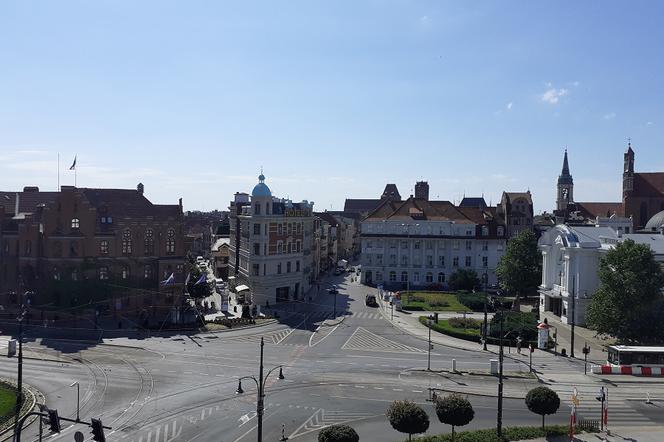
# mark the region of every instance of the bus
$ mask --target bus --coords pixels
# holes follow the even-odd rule
[[[623,366],[664,366],[664,347],[646,346],[613,345],[608,347],[608,363],[612,365]]]

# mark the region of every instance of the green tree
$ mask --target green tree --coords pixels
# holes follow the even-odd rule
[[[515,300],[512,306],[515,310],[519,308],[519,298],[535,291],[541,281],[542,265],[542,258],[537,246],[537,239],[533,232],[527,230],[523,230],[508,241],[505,253],[501,258],[496,269],[496,274],[498,278],[501,288],[509,293],[515,295]]]
[[[318,442],[359,442],[359,437],[356,431],[351,427],[347,425],[340,424],[327,427],[321,430],[318,435]]]
[[[662,311],[663,297],[660,291],[664,284],[664,273],[646,244],[637,244],[631,240],[625,240],[609,251],[600,259],[598,273],[600,284],[588,307],[586,317],[587,324],[599,334],[610,335],[625,343],[652,343],[661,342],[664,337],[660,319]]]
[[[452,442],[454,442],[455,436],[455,426],[464,426],[471,422],[474,417],[474,411],[471,404],[466,398],[459,394],[454,393],[442,398],[436,399],[435,404],[436,413],[441,423],[452,425]]]
[[[530,390],[526,395],[525,402],[529,410],[534,413],[542,416],[542,428],[544,431],[545,425],[545,415],[548,415],[556,413],[560,405],[560,399],[556,392],[546,387],[537,387]]]
[[[386,414],[391,425],[394,429],[400,432],[409,434],[409,442],[413,434],[422,433],[428,429],[430,423],[428,414],[418,405],[411,401],[406,400],[402,401],[398,400],[392,403],[388,408]]]
[[[454,290],[465,290],[470,291],[476,286],[480,284],[480,282],[477,274],[474,270],[470,269],[465,269],[461,268],[463,269],[459,269],[452,274],[449,279],[449,283],[450,287]]]

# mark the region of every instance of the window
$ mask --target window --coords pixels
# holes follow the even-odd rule
[[[487,251],[488,249],[488,241],[483,241],[482,245],[482,249],[483,251]]]
[[[123,232],[122,241],[122,253],[126,255],[132,253],[132,246],[131,233],[129,229],[127,229]]]
[[[390,257],[389,261],[389,265],[394,266],[396,266],[397,262],[397,255],[395,254],[391,254]]]
[[[489,230],[488,226],[482,226],[481,228],[482,236],[488,236],[489,234]]]
[[[278,227],[278,235],[283,235],[283,226],[280,222],[277,227]]]
[[[427,267],[433,267],[433,256],[431,255],[427,255],[426,258],[426,263]]]
[[[302,249],[301,240],[297,240],[296,243],[296,250],[298,253],[302,251]]]
[[[415,272],[414,274],[413,281],[416,283],[420,282],[419,281],[419,272]]]
[[[389,281],[392,282],[396,282],[396,272],[394,271],[390,271],[389,274]]]
[[[77,218],[73,218],[71,221],[71,228],[74,229],[79,229],[80,227],[80,220]]]
[[[261,231],[261,225],[258,223],[254,223],[253,227],[253,231],[254,235],[260,235]]]
[[[425,243],[425,246],[427,250],[432,250],[433,248],[433,241],[429,240],[428,239]]]
[[[173,228],[169,228],[167,232],[166,250],[167,254],[174,254],[175,252],[175,231]]]
[[[438,263],[439,267],[445,267],[445,256],[439,256],[439,261],[438,259],[439,265]]]
[[[442,283],[441,284],[445,282],[445,273],[441,273],[443,272],[439,273],[438,274],[438,280],[437,278],[438,283]]]
[[[145,265],[144,268],[144,278],[147,279],[152,279],[153,275],[153,269],[151,265]]]
[[[383,254],[377,254],[376,257],[377,265],[383,265]]]
[[[78,271],[77,269],[73,269],[71,273],[71,280],[73,281],[77,281],[78,279]]]
[[[472,242],[471,240],[467,240],[465,243],[465,249],[468,250],[472,250]]]
[[[154,233],[152,229],[146,229],[145,233],[144,244],[144,254],[148,256],[154,255]]]
[[[279,263],[277,265],[277,274],[281,274],[282,272],[282,265],[283,264]]]
[[[401,275],[401,282],[407,282],[408,280],[408,273],[406,272],[402,272]]]
[[[458,267],[459,265],[459,257],[454,257],[453,260],[453,267]]]
[[[278,241],[277,244],[277,253],[279,254],[283,253],[283,243],[282,241]]]
[[[487,256],[483,256],[482,259],[482,266],[484,267],[488,267],[488,258]]]
[[[254,214],[256,215],[260,215],[261,213],[261,208],[260,203],[255,203],[254,208]]]
[[[383,281],[383,275],[381,271],[376,271],[376,281],[380,282]]]
[[[501,237],[504,236],[504,227],[502,226],[498,226],[497,231],[497,236]]]
[[[404,266],[408,266],[408,256],[406,255],[402,255],[401,258],[401,265]]]
[[[472,264],[472,260],[470,256],[466,256],[465,259],[465,265],[466,267],[470,267]]]
[[[391,249],[396,249],[397,245],[397,241],[390,241],[389,244]]]
[[[296,262],[296,270],[294,271],[299,272],[300,272],[300,262],[298,259]]]
[[[24,252],[25,250],[25,256],[31,256],[31,242],[30,240],[26,240],[25,245]]]
[[[292,234],[292,225],[293,224],[289,223],[287,225],[287,234],[290,235]]]
[[[260,255],[260,244],[258,243],[254,243],[253,246],[253,251],[254,255]]]
[[[368,242],[367,240],[367,248],[369,249],[373,248],[373,241],[369,240]]]
[[[401,248],[404,249],[408,249],[408,242],[406,241],[401,241]]]
[[[107,240],[101,240],[100,243],[99,250],[101,255],[108,255],[109,251],[109,244]]]
[[[466,236],[472,236],[474,235],[473,230],[466,230]]]
[[[292,251],[292,246],[291,242],[288,242],[287,245],[287,253],[289,253],[289,255]]]
[[[252,275],[257,276],[259,275],[259,264],[253,264],[252,267]]]
[[[289,260],[286,264],[286,272],[289,273],[291,272],[291,263]]]
[[[458,240],[454,240],[453,243],[453,249],[455,250],[459,250],[460,246],[460,241]]]
[[[420,245],[420,241],[415,241],[414,245],[414,249],[418,250],[419,248],[420,250],[421,243]]]
[[[433,274],[431,272],[427,272],[426,275],[426,282],[428,283],[432,283],[433,281]]]
[[[104,266],[103,266],[99,268],[99,279],[102,280],[107,280],[109,277],[108,271],[108,267]]]

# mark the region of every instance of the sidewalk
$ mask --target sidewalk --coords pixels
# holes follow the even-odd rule
[[[664,428],[653,428],[649,431],[644,429],[635,432],[632,428],[621,428],[617,427],[610,430],[610,435],[605,432],[599,433],[585,433],[574,436],[574,441],[593,442],[601,442],[605,441],[614,442],[662,442],[664,439]],[[560,437],[540,438],[528,440],[527,442],[569,442],[569,437],[565,436]]]

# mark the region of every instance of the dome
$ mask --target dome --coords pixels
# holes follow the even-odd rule
[[[258,177],[260,182],[253,188],[252,193],[252,197],[272,197],[271,192],[268,186],[264,183],[265,177],[262,173]]]
[[[664,210],[663,210],[654,215],[647,223],[645,227],[645,230],[653,231],[655,230],[659,230],[663,228],[664,228]]]

